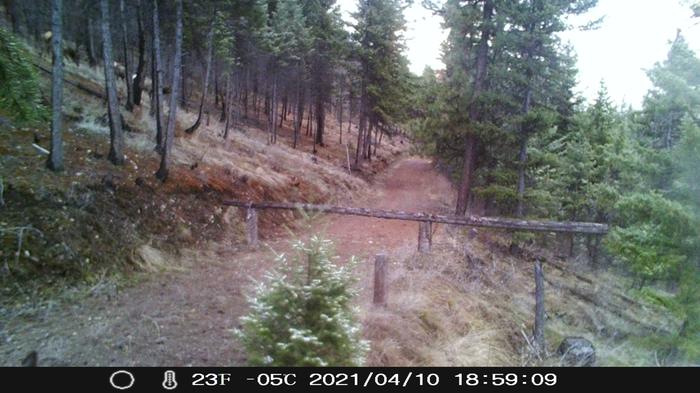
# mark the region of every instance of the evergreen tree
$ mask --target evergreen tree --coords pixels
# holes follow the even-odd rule
[[[360,337],[360,332],[351,303],[356,293],[353,287],[350,266],[336,266],[332,261],[333,255],[329,241],[314,236],[307,245],[300,242],[295,243],[296,258],[290,262],[285,255],[278,256],[279,270],[268,275],[267,281],[259,284],[254,294],[250,299],[251,311],[241,319],[242,329],[236,333],[247,351],[249,364],[256,366],[358,366],[362,364],[367,345]]]
[[[681,125],[685,117],[689,116],[696,125],[700,126],[700,60],[690,48],[679,31],[672,44],[666,60],[662,63],[658,63],[647,73],[653,84],[653,88],[644,100],[643,121],[646,125],[645,134],[652,139],[654,147],[670,149],[676,144],[681,137]]]
[[[20,124],[38,122],[48,120],[48,111],[42,103],[38,76],[30,60],[30,55],[25,47],[18,38],[0,26],[0,86],[0,111],[4,116],[8,116]]]
[[[371,146],[377,143],[379,132],[388,132],[388,127],[397,119],[405,108],[401,105],[401,101],[406,95],[408,72],[407,63],[403,55],[405,22],[403,14],[403,2],[399,0],[359,0],[358,9],[354,16],[357,22],[354,26],[354,38],[358,44],[356,51],[359,67],[360,92],[359,129],[355,161],[356,166],[361,158],[371,159],[372,151]],[[375,142],[371,140],[375,129]]]

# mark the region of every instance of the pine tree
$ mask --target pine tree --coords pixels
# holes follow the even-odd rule
[[[669,149],[673,147],[681,137],[681,125],[685,116],[689,116],[695,124],[700,126],[700,60],[690,48],[679,31],[675,39],[672,43],[666,60],[662,63],[658,63],[647,73],[653,84],[653,88],[646,97],[644,103],[644,121],[648,126],[644,133],[652,139],[655,147]]]
[[[406,61],[402,54],[404,43],[403,33],[405,29],[402,1],[396,0],[380,1],[376,0],[359,0],[358,9],[354,16],[357,21],[354,27],[354,38],[358,44],[356,54],[359,64],[358,68],[360,84],[359,127],[355,164],[359,163],[360,158],[371,159],[372,145],[377,143],[379,133],[388,131],[388,127],[400,116],[400,112],[406,110],[400,103],[407,94],[406,90],[408,74]],[[375,130],[375,143],[371,140]]]
[[[249,364],[255,366],[358,366],[362,364],[367,345],[360,337],[360,331],[351,302],[356,295],[350,268],[354,263],[340,267],[334,264],[331,242],[314,236],[307,245],[300,242],[295,243],[296,258],[290,262],[285,255],[278,256],[279,270],[269,274],[266,281],[259,284],[254,294],[249,299],[251,311],[241,319],[242,327],[237,333],[247,352]]]

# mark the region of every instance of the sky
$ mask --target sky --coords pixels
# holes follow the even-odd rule
[[[627,104],[639,108],[651,84],[645,72],[656,63],[664,60],[678,27],[695,52],[700,54],[700,21],[691,19],[692,13],[687,0],[599,0],[598,5],[586,15],[570,22],[577,25],[605,16],[599,29],[591,31],[569,31],[562,34],[561,38],[572,45],[577,55],[579,72],[577,91],[590,101],[595,97],[601,79],[605,82],[610,96],[617,105]],[[445,68],[441,59],[441,44],[447,34],[441,27],[441,18],[422,8],[420,0],[416,0],[405,14],[407,22],[406,43],[406,54],[410,62],[410,69],[419,75],[427,64],[436,69]],[[349,13],[355,10],[356,0],[338,0],[345,17],[350,18]]]

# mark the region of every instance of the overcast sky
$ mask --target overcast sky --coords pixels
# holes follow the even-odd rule
[[[643,71],[652,67],[655,63],[664,59],[678,28],[682,29],[685,38],[696,52],[700,54],[700,27],[697,20],[690,19],[692,14],[686,0],[599,0],[598,6],[586,15],[580,22],[605,16],[604,22],[597,31],[571,31],[563,34],[562,38],[572,44],[578,56],[578,91],[589,99],[595,96],[600,80],[604,80],[611,96],[617,104],[626,103],[638,108],[651,84]],[[420,7],[421,0],[414,0],[415,4],[406,11],[406,19],[408,23],[406,54],[413,72],[420,73],[426,65],[436,68],[445,68],[440,58],[441,43],[447,35],[441,27],[441,18]],[[345,16],[355,9],[356,0],[338,0]]]

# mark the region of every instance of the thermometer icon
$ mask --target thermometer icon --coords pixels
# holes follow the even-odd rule
[[[163,383],[162,385],[164,389],[171,390],[175,389],[177,387],[177,383],[175,379],[175,372],[172,370],[166,370],[164,374],[164,378]]]

